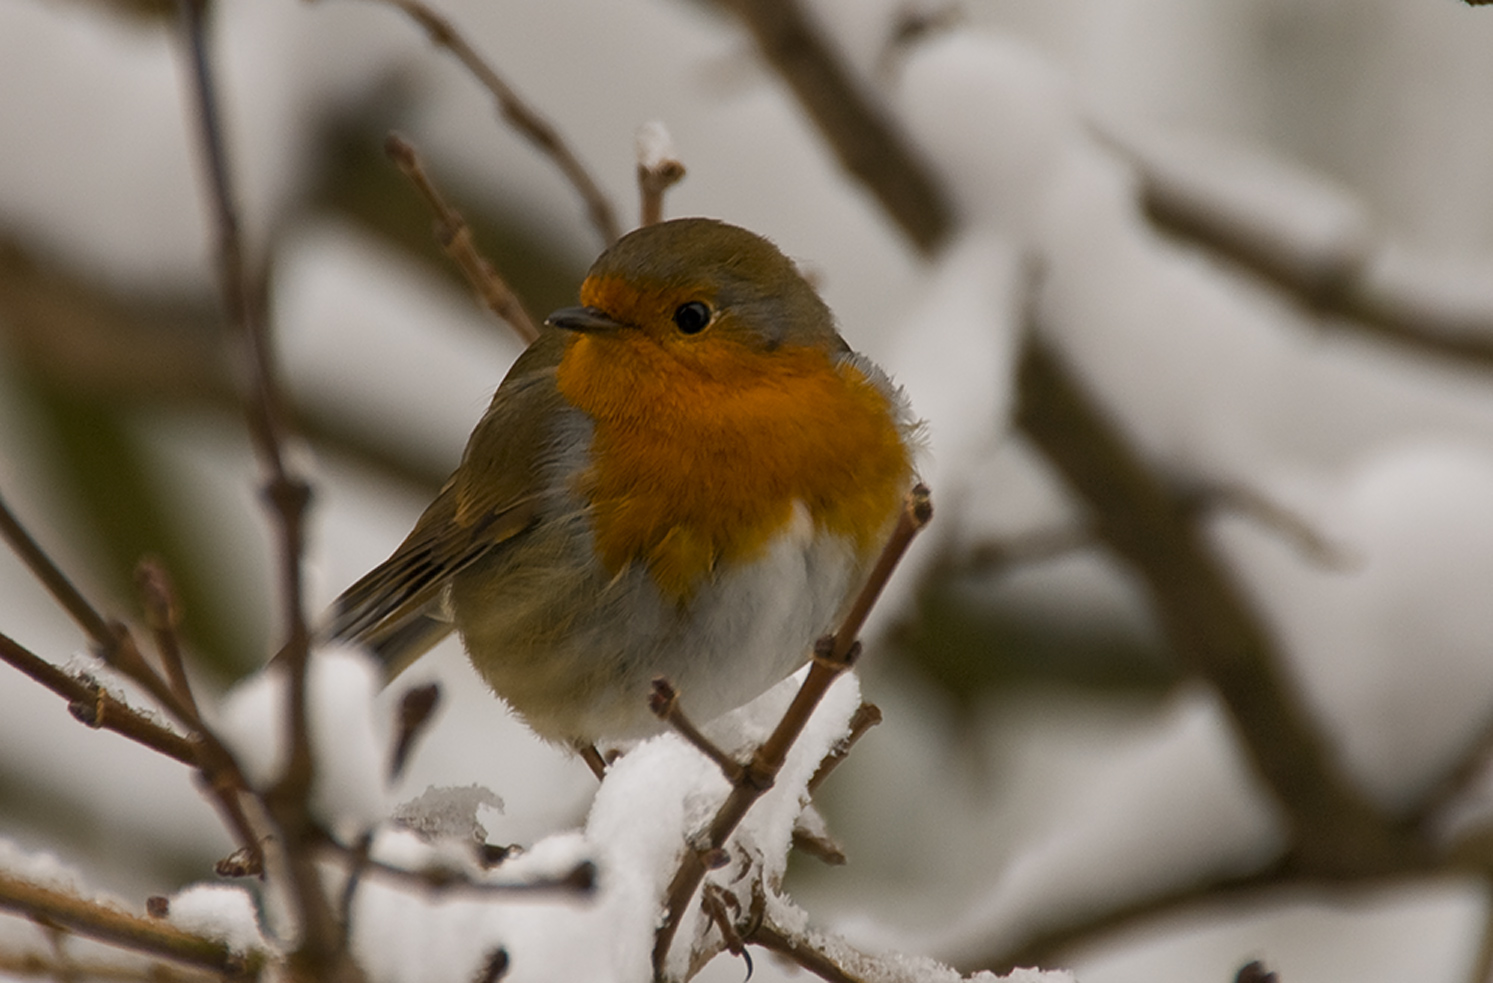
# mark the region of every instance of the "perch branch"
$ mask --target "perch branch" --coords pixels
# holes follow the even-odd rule
[[[656,935],[653,956],[655,974],[662,977],[669,950],[681,919],[708,870],[708,860],[719,856],[727,841],[756,800],[771,788],[790,750],[822,698],[840,674],[852,665],[860,649],[857,637],[867,617],[914,537],[932,518],[932,508],[927,487],[919,485],[908,494],[900,519],[837,631],[817,642],[806,678],[775,729],[753,755],[710,823],[700,848],[686,850],[666,892],[665,919]]]

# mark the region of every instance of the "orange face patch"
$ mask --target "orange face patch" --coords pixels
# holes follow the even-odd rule
[[[898,507],[910,475],[910,464],[887,398],[851,366],[838,366],[819,348],[782,348],[763,352],[724,338],[693,340],[686,360],[643,331],[626,330],[607,335],[579,335],[569,340],[556,374],[560,393],[595,420],[592,462],[579,488],[592,504],[596,542],[602,562],[613,574],[631,563],[645,563],[666,596],[683,601],[717,566],[753,560],[791,520],[794,501],[802,502],[817,530],[848,537],[862,551],[874,548],[875,538]],[[607,307],[610,314],[635,324],[628,311]]]

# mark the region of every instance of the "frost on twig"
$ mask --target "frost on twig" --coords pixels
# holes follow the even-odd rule
[[[654,120],[641,126],[636,135],[637,177],[641,197],[640,224],[644,226],[659,223],[663,218],[663,197],[667,190],[686,176],[686,169],[674,150],[672,139],[663,123]]]

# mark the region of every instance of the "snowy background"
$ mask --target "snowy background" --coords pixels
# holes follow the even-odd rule
[[[1017,351],[1034,308],[1045,340],[1068,361],[1157,475],[1194,495],[1255,503],[1200,512],[1203,529],[1285,655],[1287,674],[1349,779],[1390,815],[1413,808],[1464,755],[1493,711],[1493,386],[1486,352],[1493,344],[1493,11],[1443,0],[973,0],[959,7],[880,0],[817,0],[817,19],[918,148],[954,206],[957,230],[935,255],[920,254],[837,161],[729,14],[685,0],[453,1],[442,6],[519,91],[561,128],[631,224],[636,129],[663,120],[689,172],[665,210],[716,216],[770,236],[815,276],[851,343],[885,365],[931,425],[926,478],[940,512],[879,611],[860,685],[886,716],[824,790],[820,805],[851,863],[832,870],[795,858],[788,890],[817,923],[856,944],[931,955],[972,972],[1066,926],[1100,925],[1051,957],[1087,982],[1228,980],[1257,958],[1288,982],[1468,979],[1486,942],[1487,880],[1445,863],[1423,876],[1280,884],[1221,895],[1202,887],[1263,872],[1286,851],[1288,833],[1215,693],[1170,654],[1137,576],[1082,533],[1076,500],[1012,422]],[[90,594],[133,614],[127,571],[142,551],[164,554],[183,589],[209,692],[262,663],[279,632],[256,469],[215,360],[210,247],[173,30],[123,2],[7,0],[0,12],[0,490]],[[286,381],[308,424],[296,461],[313,476],[312,607],[317,610],[398,543],[454,459],[518,345],[482,314],[428,243],[429,219],[379,151],[390,128],[414,142],[533,311],[565,304],[601,243],[555,168],[496,120],[484,92],[394,9],[359,0],[220,0],[213,25],[247,235],[272,263],[271,314]],[[182,767],[72,721],[61,701],[0,666],[0,836],[20,855],[52,851],[131,904],[203,880],[231,844]],[[504,802],[480,815],[491,843],[549,844],[564,864],[567,832],[608,822],[589,772],[506,717],[448,643],[408,675],[443,680],[446,703],[391,803],[436,786],[486,786]],[[1381,337],[1148,217],[1143,193],[1159,185],[1265,230],[1278,251],[1361,272],[1362,295],[1441,315],[1463,354]],[[0,554],[0,630],[61,663],[84,642],[15,560]],[[990,548],[1057,531],[1071,548],[989,568]],[[1480,827],[1475,793],[1438,820],[1438,844]],[[930,22],[905,44],[891,41],[911,13]],[[740,979],[741,965],[722,957],[708,978]],[[787,973],[763,955],[755,980]]]

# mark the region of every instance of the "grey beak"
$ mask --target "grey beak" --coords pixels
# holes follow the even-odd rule
[[[595,307],[569,307],[553,311],[544,322],[550,326],[583,333],[606,333],[615,331],[624,326],[619,322],[614,320]]]

